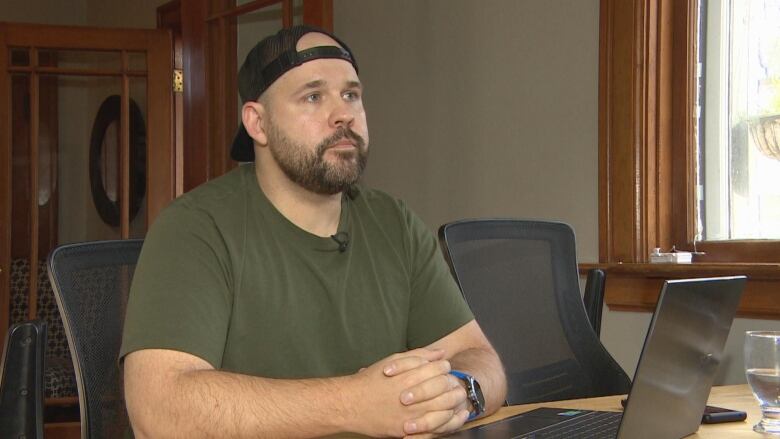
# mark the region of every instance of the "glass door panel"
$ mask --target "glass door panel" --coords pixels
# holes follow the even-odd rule
[[[142,52],[127,52],[128,62],[128,70],[133,71],[142,72],[146,72],[147,68],[147,64],[146,53]]]
[[[30,61],[29,52],[29,48],[10,48],[10,53],[9,62],[11,66],[28,66]]]
[[[118,73],[121,71],[121,51],[76,50],[49,49],[45,49],[38,52],[41,59],[45,56],[57,57],[57,67],[64,69],[72,69],[102,71],[108,71]]]
[[[146,167],[147,159],[146,155],[147,109],[147,77],[130,77],[129,82],[130,112],[130,135],[129,139],[130,153],[129,179],[130,185],[129,191],[130,195],[129,217],[130,221],[130,238],[144,238],[147,228],[147,207]]]
[[[119,102],[122,90],[120,77],[91,77],[62,75],[57,77],[60,98],[58,104],[60,118],[58,130],[60,139],[58,169],[58,184],[62,201],[59,207],[59,244],[95,240],[120,239],[117,182],[119,171],[118,153],[120,132],[119,127]]]

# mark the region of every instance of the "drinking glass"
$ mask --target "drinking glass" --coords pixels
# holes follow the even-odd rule
[[[762,410],[762,420],[754,426],[753,430],[759,432],[780,435],[780,331],[747,331],[745,342],[745,369],[748,383]]]

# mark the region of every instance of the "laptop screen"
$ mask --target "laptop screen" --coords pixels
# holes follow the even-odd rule
[[[723,356],[723,350],[746,280],[744,276],[674,280],[664,282],[645,340],[633,381],[626,408],[621,420],[611,416],[604,418],[598,415],[606,412],[576,411],[575,416],[568,416],[572,411],[544,408],[535,410],[477,428],[456,433],[453,437],[466,438],[500,437],[507,438],[543,437],[554,430],[577,428],[592,428],[592,424],[606,424],[605,419],[615,420],[604,436],[623,438],[639,439],[646,438],[675,438],[687,436],[697,430],[719,365]]]
[[[655,312],[651,321],[633,381],[629,399],[624,414],[619,437],[647,437],[647,432],[653,432],[654,437],[682,437],[697,431],[718,367],[722,360],[724,348],[739,302],[746,278],[737,277],[671,280],[664,283]]]

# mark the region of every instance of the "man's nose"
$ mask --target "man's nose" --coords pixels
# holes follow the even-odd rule
[[[335,128],[337,127],[344,126],[348,127],[351,126],[355,118],[355,111],[356,111],[351,103],[342,101],[340,100],[331,113],[329,122],[331,126]]]

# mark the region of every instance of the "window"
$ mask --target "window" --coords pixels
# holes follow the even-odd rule
[[[780,165],[761,151],[761,139],[778,139],[778,123],[764,125],[762,137],[751,133],[751,126],[776,111],[778,63],[778,0],[600,0],[600,22],[599,187],[600,263],[646,263],[653,248],[696,250],[702,253],[693,262],[760,263],[780,263]]]
[[[702,102],[708,91],[697,81],[701,74],[704,84],[715,75],[699,67],[700,47],[704,46],[707,30],[700,34],[699,11],[714,8],[715,0],[600,0],[599,87],[599,264],[581,264],[581,270],[597,267],[606,269],[608,278],[605,300],[610,309],[653,311],[662,279],[747,274],[749,280],[738,311],[739,316],[780,318],[780,233],[766,234],[774,214],[762,211],[760,235],[763,239],[745,238],[756,218],[747,218],[748,226],[742,226],[729,206],[739,202],[723,182],[733,184],[731,164],[741,162],[733,152],[734,142],[716,152],[697,147],[710,127],[706,118],[718,115],[725,122],[728,108],[735,109],[734,83],[730,93]],[[698,205],[718,187],[699,190],[699,181],[714,177],[704,164],[713,157],[720,158],[721,173],[725,211],[718,214],[715,204]],[[695,256],[693,265],[648,264],[649,254],[654,247],[694,250],[694,242],[697,250],[707,254]],[[736,41],[736,30],[732,27],[718,52],[706,53],[709,64],[716,55],[731,56],[726,48]],[[732,125],[731,119],[715,132],[725,138],[746,129],[746,123]],[[768,199],[771,187],[762,192],[751,192],[750,197],[761,199],[758,205],[777,207],[777,203]],[[739,7],[758,8],[756,0],[731,0]],[[727,228],[707,224],[706,215],[722,216],[719,220]],[[779,22],[777,16],[761,11],[768,27]],[[746,61],[734,61],[744,77],[749,71]],[[756,110],[741,120],[752,120],[763,114]],[[751,134],[741,135],[752,149]],[[733,17],[737,6],[724,16]],[[778,0],[767,0],[764,4],[771,6]],[[725,72],[718,81],[729,81]],[[727,102],[727,106],[718,107],[717,102]],[[751,178],[762,174],[758,169]],[[770,176],[780,176],[775,170]]]
[[[696,236],[708,241],[763,239],[780,239],[780,24],[780,0],[701,0],[698,10],[699,20],[698,116],[697,139],[697,201]]]

